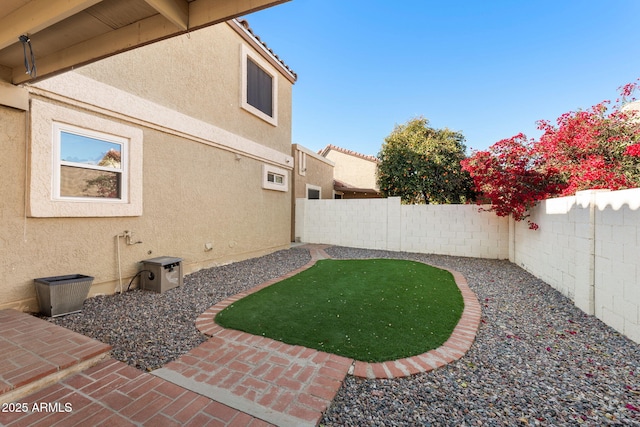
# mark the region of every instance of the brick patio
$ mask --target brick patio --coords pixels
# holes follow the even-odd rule
[[[0,413],[0,424],[7,427],[22,426],[52,426],[59,422],[61,426],[138,426],[142,425],[157,426],[269,426],[270,424],[237,410],[139,370],[113,359],[108,360],[17,401],[31,410],[34,404],[57,404],[57,407],[49,408],[41,412],[20,412]]]

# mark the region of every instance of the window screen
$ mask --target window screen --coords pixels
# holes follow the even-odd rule
[[[254,62],[251,59],[247,58],[247,103],[251,105],[269,116],[273,118],[273,85],[272,76],[267,73]]]
[[[308,195],[308,199],[320,199],[320,190],[314,189],[309,188],[307,191]]]
[[[108,135],[56,123],[54,127],[54,135],[57,146],[59,171],[55,179],[59,186],[58,193],[60,197],[78,197],[116,199],[122,199],[122,176],[127,172],[123,166],[122,157],[126,142],[123,138]]]

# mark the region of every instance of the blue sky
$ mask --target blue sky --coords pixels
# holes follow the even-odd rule
[[[427,117],[432,127],[452,129],[464,133],[468,149],[485,149],[493,143],[521,132],[532,138],[540,137],[535,122],[541,119],[554,120],[564,112],[589,107],[603,100],[617,98],[617,87],[640,78],[640,0],[634,0],[525,0],[457,1],[402,0],[397,2],[377,0],[294,0],[245,16],[254,32],[299,75],[293,90],[293,141],[316,151],[330,144],[367,154],[377,154],[385,138],[395,126],[418,116]]]

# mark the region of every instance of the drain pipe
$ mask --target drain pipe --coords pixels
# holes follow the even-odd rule
[[[129,246],[144,243],[140,240],[136,241],[132,241],[133,232],[126,229],[123,233],[116,235],[116,243],[117,261],[118,267],[119,289],[119,294],[123,293],[122,275],[121,270],[120,245],[120,238],[125,238],[125,243]]]

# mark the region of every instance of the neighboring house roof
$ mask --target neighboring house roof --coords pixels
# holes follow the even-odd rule
[[[318,152],[321,156],[329,158],[335,162],[334,177],[334,190],[338,191],[356,193],[378,194],[376,179],[376,171],[379,160],[375,157],[370,155],[366,155],[330,144]]]
[[[379,194],[379,190],[371,188],[357,188],[353,187],[347,183],[336,179],[334,179],[334,191],[347,192],[362,193]]]
[[[318,153],[325,157],[331,150],[356,157],[373,162],[378,163],[379,161],[375,156],[362,154],[354,151],[345,149],[340,147],[329,144],[323,149],[321,149]]]
[[[233,27],[243,38],[253,45],[254,48],[259,52],[273,65],[277,68],[294,84],[297,79],[297,74],[276,54],[269,48],[267,44],[260,39],[260,37],[255,34],[251,28],[247,20],[241,19],[234,19],[229,22],[235,23],[238,27]],[[240,27],[243,31],[238,31]],[[247,37],[248,34],[249,40]]]

